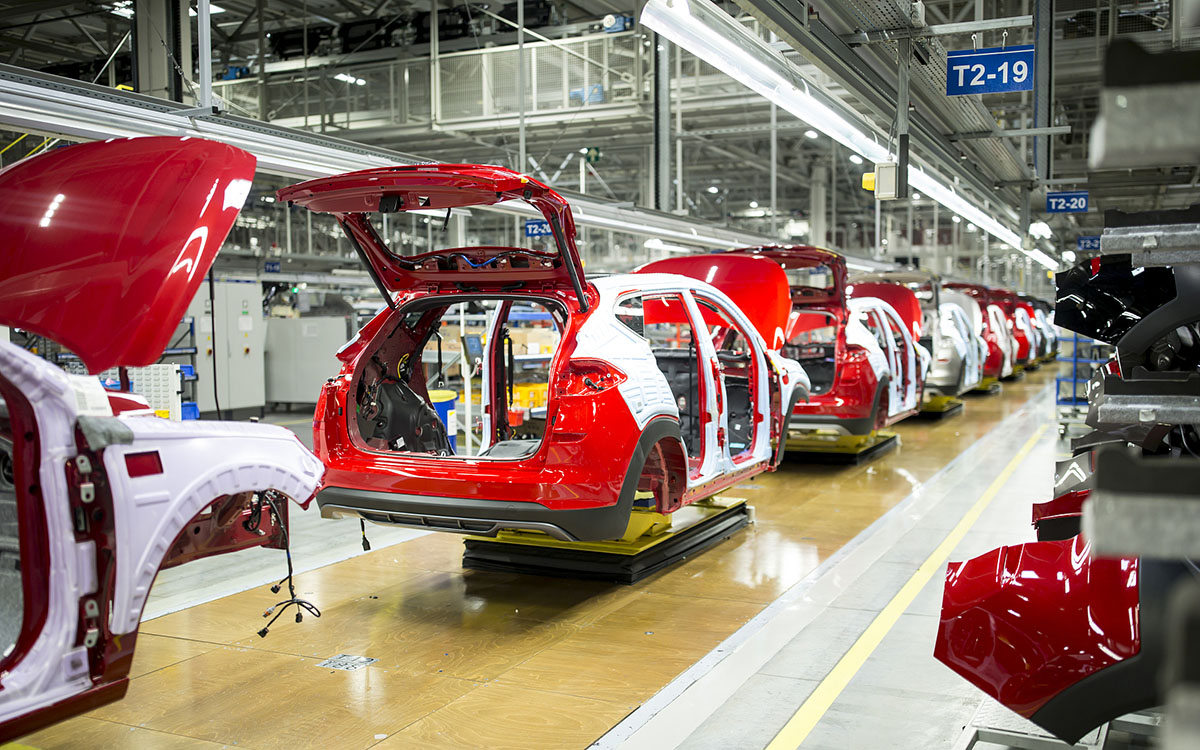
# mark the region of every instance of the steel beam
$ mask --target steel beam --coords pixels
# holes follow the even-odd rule
[[[872,31],[860,31],[839,36],[843,42],[852,45],[895,41],[899,39],[913,39],[996,30],[1028,27],[1033,25],[1033,15],[1025,15],[956,23],[939,24],[916,28],[902,28]]]
[[[0,125],[11,130],[34,131],[78,141],[151,135],[203,137],[244,148],[256,156],[260,172],[297,179],[327,176],[349,171],[402,164],[430,163],[428,159],[298,130],[292,130],[233,115],[188,117],[180,114],[190,109],[163,99],[118,91],[0,64]],[[731,229],[655,211],[634,208],[561,190],[571,204],[577,225],[607,229],[704,247],[732,247],[762,245],[770,241],[767,235]],[[534,217],[535,209],[514,202],[479,210]]]
[[[948,135],[949,141],[956,141],[995,138],[1002,138],[1069,134],[1072,129],[1068,124],[1063,126],[1035,127],[953,134]]]

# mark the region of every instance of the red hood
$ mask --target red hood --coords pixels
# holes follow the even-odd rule
[[[245,151],[220,143],[195,138],[149,137],[88,143],[56,149],[0,170],[0,311],[0,324],[19,327],[54,340],[79,356],[92,373],[118,365],[141,366],[157,361],[207,272],[243,204],[254,175],[255,158]]]
[[[682,275],[709,283],[724,292],[743,312],[773,350],[778,350],[783,344],[791,303],[787,277],[781,267],[776,263],[756,256],[722,253],[673,257],[649,263],[638,269],[637,273],[665,273]]]

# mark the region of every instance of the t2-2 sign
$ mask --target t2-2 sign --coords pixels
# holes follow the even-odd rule
[[[1084,212],[1088,211],[1088,191],[1074,191],[1068,192],[1046,193],[1046,213],[1063,213]]]
[[[951,51],[947,53],[947,96],[1033,90],[1034,45],[1009,47]]]

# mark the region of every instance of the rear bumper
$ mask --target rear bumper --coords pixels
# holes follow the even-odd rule
[[[843,434],[859,436],[870,434],[874,428],[874,415],[870,414],[860,417],[844,417],[836,415],[806,414],[796,412],[792,415],[788,430],[822,429],[835,430]]]
[[[621,503],[604,507],[563,510],[554,510],[533,502],[499,501],[454,497],[414,495],[330,486],[322,489],[315,498],[324,518],[358,517],[375,523],[494,537],[500,530],[536,530],[563,541],[593,540],[619,537],[624,531],[628,517],[621,512]]]

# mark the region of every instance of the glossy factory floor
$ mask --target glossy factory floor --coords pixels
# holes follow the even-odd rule
[[[323,565],[297,576],[299,593],[322,608],[322,616],[295,623],[289,614],[260,639],[261,613],[278,599],[262,583],[282,576],[281,553],[261,550],[218,558],[198,574],[160,577],[142,626],[126,699],[24,738],[21,744],[38,748],[498,748],[671,747],[764,747],[785,725],[885,603],[1007,470],[1012,475],[1015,457],[1035,462],[1038,475],[1050,471],[1053,443],[1029,440],[1054,417],[1048,367],[991,395],[968,397],[965,413],[937,423],[909,420],[897,426],[902,446],[863,465],[844,467],[792,463],[730,491],[755,505],[757,522],[707,551],[632,587],[466,570],[461,568],[462,539],[453,535],[367,529],[385,547],[358,554],[358,525],[297,517],[307,536],[338,539],[335,551],[312,552]],[[839,699],[817,715],[804,747],[883,747],[852,732],[872,721],[871,701],[905,690],[903,681],[877,688],[850,683]],[[904,650],[906,627],[924,650],[931,646],[931,596],[926,585],[914,605],[925,620],[901,619],[879,647]],[[354,673],[316,667],[338,653],[372,657],[379,661]],[[1051,487],[1048,473],[1033,484],[1013,485],[1027,518],[1029,497]],[[230,579],[255,587],[224,596],[222,566],[243,566]],[[940,747],[919,732],[892,747]],[[1019,540],[984,533],[980,545]],[[305,549],[297,530],[297,564],[305,568]],[[943,725],[948,747],[955,733]]]

